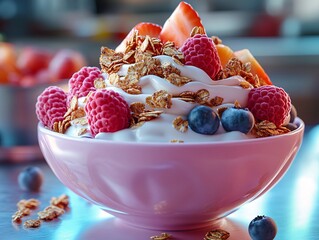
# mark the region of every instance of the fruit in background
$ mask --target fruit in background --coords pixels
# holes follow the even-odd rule
[[[204,29],[203,25],[199,16],[197,12],[193,9],[191,5],[185,2],[181,2],[174,11],[171,15],[166,21],[160,34],[160,38],[163,43],[170,41],[174,42],[176,47],[181,47],[185,41],[189,38],[192,30],[195,26],[200,27]]]
[[[80,53],[74,50],[68,49],[61,49],[54,55],[49,65],[49,71],[55,81],[57,81],[63,79],[70,79],[73,74],[74,73],[78,71],[84,66],[87,64],[85,59],[83,55]]]
[[[43,175],[42,170],[38,167],[37,167],[29,166],[31,167],[27,167],[20,172],[18,176],[18,183],[20,187],[22,190],[31,191],[39,191],[43,182]]]
[[[0,65],[4,65],[8,68],[16,68],[16,56],[15,47],[13,44],[4,42],[0,42]]]
[[[38,48],[33,46],[28,46],[21,49],[12,43],[0,42],[0,84],[9,84],[14,86],[31,87],[37,84],[54,82],[70,78],[75,71],[86,65],[86,61],[83,55],[75,50],[63,49],[59,51],[55,54],[45,49]],[[54,55],[55,59],[52,59]]]
[[[43,69],[41,70],[35,74],[35,77],[34,75],[37,84],[48,83],[53,82],[54,80],[52,75],[50,74],[49,69]]]
[[[10,85],[17,86],[21,85],[21,81],[22,77],[21,73],[18,71],[14,72],[9,72],[8,77],[8,82]]]
[[[35,76],[30,74],[31,75],[24,75],[19,79],[17,80],[19,81],[18,85],[22,87],[30,87],[34,86],[37,82],[37,80]]]
[[[4,84],[8,83],[9,79],[8,72],[6,68],[0,65],[0,84]]]
[[[15,81],[17,86],[18,85],[24,87],[31,87],[36,85],[37,84],[43,84],[53,82],[53,78],[48,69],[47,68],[39,71],[35,74],[21,75],[23,76],[16,76],[16,80]],[[14,79],[11,79],[12,82]],[[11,77],[13,77],[12,74]]]
[[[137,30],[139,34],[139,35],[144,36],[149,35],[150,37],[154,37],[158,38],[162,28],[161,26],[153,23],[145,22],[141,22],[132,28],[132,29],[124,39],[118,46],[115,50],[117,52],[125,52],[126,46],[127,46],[127,42],[132,36],[135,30]]]
[[[234,57],[234,53],[232,49],[229,47],[223,44],[217,44],[216,47],[220,60],[222,67],[224,68],[230,59]]]
[[[236,51],[234,52],[234,56],[244,63],[250,62],[251,64],[251,72],[252,74],[256,74],[259,78],[261,85],[272,85],[272,83],[268,75],[267,74],[256,59],[255,58],[248,49],[241,49],[243,50]]]
[[[23,48],[18,56],[17,60],[17,64],[16,62],[18,68],[21,72],[23,74],[31,75],[35,74],[41,70],[47,68],[52,58],[52,53],[48,51],[45,50],[32,47],[27,47]]]

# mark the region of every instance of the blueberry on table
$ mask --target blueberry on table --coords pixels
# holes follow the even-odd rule
[[[253,219],[250,223],[248,229],[249,234],[252,239],[253,240],[273,240],[275,237],[277,233],[277,227],[275,222],[272,218],[262,215],[264,216],[258,216]]]
[[[218,129],[220,124],[220,120],[218,116],[212,109],[212,108],[205,106],[201,105],[193,108],[188,115],[188,123],[190,128],[195,132],[201,134],[209,135],[213,135]]]
[[[28,191],[39,191],[43,181],[43,175],[42,171],[39,167],[29,166],[31,167],[27,167],[20,172],[18,176],[18,183],[21,189]]]
[[[221,121],[223,127],[227,132],[234,131],[239,131],[246,134],[250,132],[254,125],[254,117],[252,113],[247,109],[231,107],[222,112]]]

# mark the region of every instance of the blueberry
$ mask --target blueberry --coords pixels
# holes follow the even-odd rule
[[[288,123],[285,127],[289,129],[291,131],[293,131],[297,129],[298,127],[296,124],[292,123]]]
[[[238,108],[232,107],[230,107],[223,112],[221,118],[221,122],[223,127],[227,132],[234,131],[239,131],[246,134],[250,132],[254,125],[254,117],[252,113],[247,109]]]
[[[21,189],[28,191],[39,191],[43,181],[43,174],[41,169],[37,167],[31,166],[24,169],[19,173],[18,178],[18,182]]]
[[[218,130],[220,123],[219,117],[218,116],[211,108],[206,106],[201,105],[193,108],[188,115],[188,122],[189,126],[194,132],[207,135],[212,135]]]
[[[290,123],[294,123],[294,121],[297,116],[297,112],[296,108],[292,105],[291,104],[290,117]]]
[[[271,218],[267,216],[256,216],[250,223],[248,229],[249,234],[252,239],[253,240],[273,240],[275,237],[277,233],[277,227],[275,221]]]

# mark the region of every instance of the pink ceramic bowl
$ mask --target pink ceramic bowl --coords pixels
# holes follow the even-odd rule
[[[113,215],[131,224],[147,228],[166,230],[180,230],[194,228],[207,225],[238,209],[241,205],[252,200],[266,192],[279,181],[291,164],[301,144],[304,130],[304,124],[301,119],[296,119],[298,129],[287,134],[273,137],[236,141],[209,143],[185,143],[181,144],[163,143],[138,143],[116,142],[91,139],[77,139],[53,132],[46,129],[39,123],[38,128],[38,134],[40,146],[46,160],[58,178],[74,192]]]

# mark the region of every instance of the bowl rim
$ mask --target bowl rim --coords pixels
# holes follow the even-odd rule
[[[38,124],[38,135],[41,133],[52,136],[52,137],[62,139],[68,141],[86,143],[112,144],[117,145],[143,146],[169,146],[173,147],[206,146],[232,144],[245,144],[262,142],[269,141],[269,139],[276,139],[286,137],[295,136],[293,135],[303,134],[305,128],[305,124],[301,118],[297,117],[294,122],[298,127],[298,128],[288,133],[283,134],[279,135],[266,137],[245,139],[239,140],[216,141],[208,142],[186,142],[182,143],[160,142],[141,142],[121,141],[117,141],[101,139],[89,138],[77,138],[63,134],[55,132],[47,128],[40,122]]]

